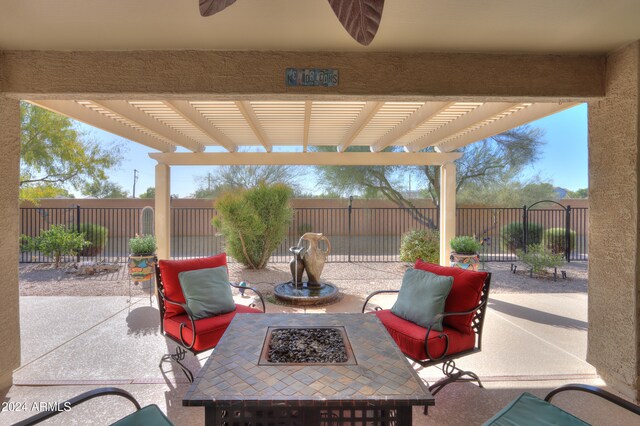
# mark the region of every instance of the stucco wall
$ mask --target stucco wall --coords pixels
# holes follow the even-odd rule
[[[2,278],[0,282],[0,295],[2,295],[3,304],[0,310],[0,341],[2,345],[0,352],[0,395],[12,384],[12,371],[20,365],[19,307],[18,278],[18,242],[16,237],[18,233],[18,189],[19,181],[20,125],[19,104],[17,100],[9,99],[0,94],[0,147],[2,147],[2,156],[0,156],[0,219],[0,259],[2,259]]]
[[[611,54],[607,59],[606,90],[606,99],[589,105],[589,179],[591,214],[590,224],[589,305],[588,361],[596,367],[600,375],[610,383],[618,384],[618,390],[627,390],[628,395],[640,400],[638,389],[638,376],[640,372],[640,291],[638,281],[639,263],[638,168],[639,145],[640,43],[636,42],[622,50]]]
[[[234,97],[253,94],[308,95],[338,99],[355,96],[360,100],[372,98],[381,99],[424,100],[424,96],[460,100],[471,97],[485,101],[507,99],[549,101],[592,98],[603,96],[603,56],[425,53],[286,52],[188,51],[74,52],[39,51],[4,51],[5,71],[0,77],[5,83],[4,91],[19,96],[46,99],[89,99],[105,97],[124,99],[183,98],[186,94],[190,99]],[[340,82],[335,89],[318,91],[316,87],[289,87],[284,84],[286,67],[319,67],[339,68]]]

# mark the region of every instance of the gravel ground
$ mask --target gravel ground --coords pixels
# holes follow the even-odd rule
[[[118,271],[90,276],[78,276],[74,264],[70,263],[55,269],[49,264],[19,264],[20,296],[128,296],[130,289],[133,296],[148,295],[149,282],[138,285],[129,282],[125,264]],[[566,271],[567,279],[558,278],[555,282],[552,275],[531,278],[528,273],[517,271],[516,275],[510,271],[510,263],[493,262],[485,264],[485,269],[492,273],[491,293],[586,293],[588,280],[588,262],[574,262],[564,265],[561,269]],[[322,280],[336,285],[342,293],[364,297],[375,290],[396,289],[400,287],[402,276],[407,266],[402,263],[327,263],[322,274]],[[265,270],[251,270],[232,262],[229,266],[230,277],[233,282],[245,281],[266,295],[272,294],[275,285],[291,280],[288,263],[271,263]]]

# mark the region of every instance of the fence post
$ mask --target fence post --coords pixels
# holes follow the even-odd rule
[[[80,224],[81,214],[80,205],[77,205],[76,208],[76,230],[79,234],[80,232]],[[78,252],[76,261],[79,263],[80,261],[80,252]]]
[[[523,204],[523,240],[522,238],[523,244],[523,250],[526,254],[527,251],[528,235],[528,213],[527,206]]]
[[[349,196],[348,217],[348,262],[351,262],[351,237],[352,215],[352,206],[353,196]]]
[[[566,209],[565,232],[565,258],[567,262],[570,262],[571,246],[570,248],[571,237],[570,239],[571,221],[571,207],[567,205]]]

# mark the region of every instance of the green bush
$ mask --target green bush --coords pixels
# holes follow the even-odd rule
[[[523,250],[517,250],[518,259],[528,267],[534,273],[539,273],[544,271],[548,268],[555,268],[560,266],[565,263],[563,255],[554,253],[550,250],[546,248],[541,244],[532,244],[527,247],[527,251],[525,254]]]
[[[544,247],[550,250],[554,253],[564,255],[566,250],[566,228],[550,228],[545,230],[543,234],[542,241]],[[569,237],[570,243],[569,250],[573,249],[575,245],[576,235],[575,231],[570,230]]]
[[[506,252],[515,253],[519,250],[524,249],[524,230],[522,222],[513,222],[501,227],[500,240],[502,250]],[[542,234],[543,230],[543,226],[537,223],[529,223],[528,226],[527,241],[527,245],[541,243]]]
[[[81,223],[79,229],[79,231],[85,235],[85,240],[90,242],[91,245],[83,249],[80,254],[83,256],[95,256],[101,253],[106,245],[108,238],[108,229],[100,225],[92,223]]]
[[[412,230],[404,234],[401,239],[400,254],[400,261],[414,263],[418,258],[431,263],[439,263],[440,236],[438,231],[429,229]]]
[[[460,254],[474,254],[479,253],[482,247],[480,241],[470,236],[458,236],[451,239],[450,244],[453,251]]]
[[[260,269],[265,268],[271,254],[277,248],[287,235],[289,224],[294,216],[289,201],[293,193],[291,188],[283,184],[268,185],[264,183],[260,183],[255,187],[248,190],[227,192],[218,197],[215,204],[218,216],[213,219],[212,224],[224,235],[225,239],[227,252],[237,260],[249,268]]]
[[[20,238],[26,246],[37,250],[48,256],[54,256],[55,268],[58,268],[62,256],[69,255],[75,255],[86,247],[92,244],[84,239],[84,235],[66,227],[65,225],[52,225],[49,230],[43,231],[38,237],[32,238],[28,237]]]
[[[151,235],[141,235],[143,236],[136,235],[136,237],[129,239],[129,250],[131,255],[138,256],[146,256],[154,254],[157,248],[156,243],[155,237]]]

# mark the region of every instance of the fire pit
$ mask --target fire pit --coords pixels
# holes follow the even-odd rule
[[[273,424],[284,425],[324,426],[370,424],[395,426],[412,425],[412,406],[434,405],[435,400],[377,317],[369,314],[240,314],[236,315],[218,344],[188,390],[183,400],[183,406],[204,406],[205,426]],[[341,348],[340,339],[348,356],[347,362],[334,362],[330,359],[309,359],[305,354],[303,363],[297,358],[285,358],[283,362],[274,362],[274,357],[268,358],[269,346],[278,348],[280,344],[296,352],[325,341],[331,349]]]
[[[260,358],[259,365],[287,365],[328,364],[353,365],[357,364],[344,327],[325,327],[317,326],[312,328],[306,327],[288,327],[268,327],[267,333]]]

